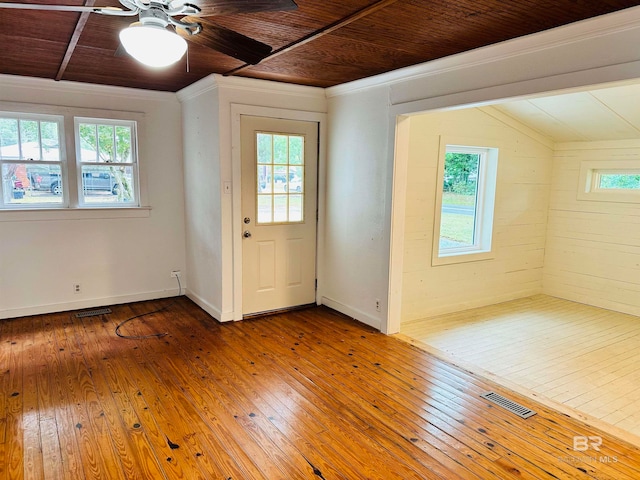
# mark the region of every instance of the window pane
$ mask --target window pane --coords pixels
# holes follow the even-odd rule
[[[132,163],[132,133],[130,127],[116,126],[115,129],[116,151],[116,162]]]
[[[447,152],[445,158],[439,248],[443,250],[471,246],[475,245],[475,236],[477,193],[477,186],[480,154],[458,153]]]
[[[288,195],[274,195],[274,215],[273,222],[286,222],[288,219]]]
[[[14,119],[1,118],[0,121],[0,157],[6,159],[19,159],[18,134],[18,121]]]
[[[116,166],[82,166],[82,189],[81,193],[83,203],[98,204],[133,204],[135,200],[134,180],[133,176],[132,167]]]
[[[272,165],[257,165],[257,171],[258,193],[272,193]]]
[[[300,167],[291,166],[289,169],[289,174],[288,191],[292,193],[299,193],[304,191],[304,180],[303,173],[304,167]]]
[[[43,122],[40,123],[42,154],[43,160],[52,161],[58,161],[61,159],[60,154],[59,135],[57,122]]]
[[[274,135],[274,164],[284,164],[288,163],[288,136],[284,135]]]
[[[274,192],[279,193],[286,192],[287,184],[287,166],[274,166]]]
[[[602,173],[599,177],[599,183],[598,188],[603,189],[640,189],[640,173],[628,173],[616,174]]]
[[[272,163],[272,134],[257,133],[257,162],[260,164],[268,164]]]
[[[40,160],[41,158],[40,152],[39,131],[39,125],[37,121],[27,120],[20,120],[20,127],[21,153],[21,159],[28,160]]]
[[[80,161],[85,162],[97,162],[97,141],[96,124],[88,124],[80,123],[78,129],[79,129],[80,145]]]
[[[114,127],[106,125],[98,125],[98,162],[115,162],[116,160],[114,153],[115,136],[114,135]]]
[[[304,137],[300,136],[289,136],[289,163],[292,165],[302,165],[303,163],[304,141]]]
[[[26,163],[22,164],[6,164],[2,166],[2,183],[5,203],[10,204],[31,205],[44,204],[59,204],[63,203],[62,190],[61,170],[59,165],[46,165]]]
[[[257,223],[270,223],[273,221],[272,212],[272,195],[258,195],[258,208]]]
[[[299,222],[303,220],[303,195],[299,194],[289,195],[289,222]]]

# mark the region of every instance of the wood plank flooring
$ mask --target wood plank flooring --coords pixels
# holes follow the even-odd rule
[[[172,303],[168,300],[113,306],[113,314],[79,318],[68,312],[0,321],[0,479],[29,479],[347,479],[603,479],[630,480],[640,478],[640,449],[444,362],[411,345],[380,333],[323,307],[221,325],[183,296]],[[539,412],[526,421],[478,397],[491,389]],[[168,332],[161,338],[122,339],[113,332],[120,321],[167,304],[167,310],[126,323],[120,333],[134,335]],[[600,449],[574,449],[575,437],[601,437]]]
[[[586,419],[601,419],[600,427],[609,424],[615,427],[615,432],[640,444],[640,321],[638,317],[543,295],[513,301],[407,323],[401,326],[401,333],[461,366],[516,388],[522,387],[540,400],[550,400],[549,404],[566,407],[565,412],[581,415]]]

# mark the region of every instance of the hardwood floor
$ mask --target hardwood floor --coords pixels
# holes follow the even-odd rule
[[[539,295],[513,301],[407,323],[401,327],[402,334],[418,342],[440,356],[468,369],[518,389],[522,387],[538,399],[548,401],[569,413],[575,413],[601,426],[612,425],[617,433],[640,445],[640,375],[638,369],[640,362],[640,321],[638,317],[573,302],[544,295]]]
[[[125,318],[164,306],[168,300],[111,307],[114,313],[81,319],[67,312],[0,321],[0,477],[15,479],[283,479],[601,479],[630,480],[640,478],[640,449],[472,375],[406,343],[384,335],[323,307],[221,325],[183,296],[164,311],[126,323],[120,333],[134,335],[168,332],[165,337],[140,340],[121,339],[113,331]],[[490,389],[539,412],[526,421],[478,397]],[[602,438],[600,449],[581,450],[583,437]]]

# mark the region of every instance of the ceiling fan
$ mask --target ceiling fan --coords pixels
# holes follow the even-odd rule
[[[10,3],[0,2],[0,8],[97,13],[112,16],[138,16],[138,20],[120,32],[120,40],[126,52],[142,63],[154,67],[164,67],[176,62],[183,56],[187,49],[186,39],[233,57],[249,64],[257,64],[272,52],[272,47],[244,35],[211,22],[205,17],[238,13],[249,13],[293,10],[298,7],[294,0],[193,0],[193,4],[185,0],[117,0],[124,8],[110,6],[100,7],[86,4],[82,6],[26,3]]]

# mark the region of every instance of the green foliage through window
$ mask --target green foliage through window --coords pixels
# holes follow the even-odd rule
[[[619,174],[601,173],[599,177],[599,182],[598,189],[624,189],[635,190],[640,189],[640,174],[636,173],[627,173]]]

